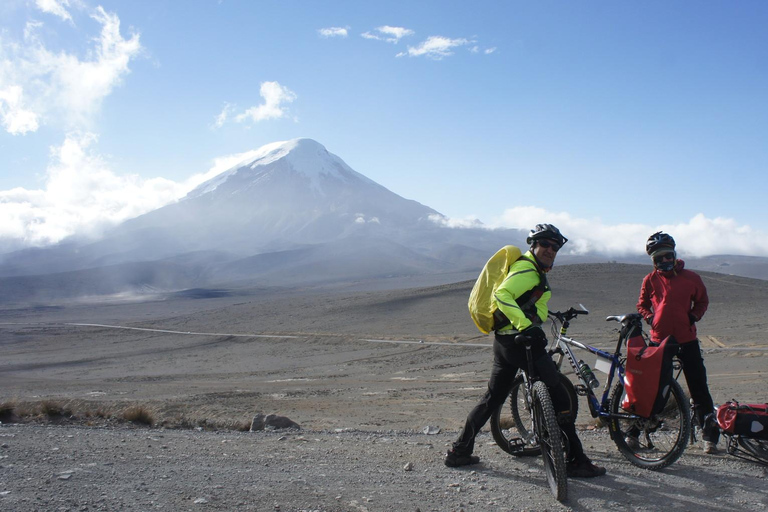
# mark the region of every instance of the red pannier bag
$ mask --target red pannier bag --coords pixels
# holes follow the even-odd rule
[[[768,440],[768,404],[740,404],[734,400],[725,403],[718,408],[716,415],[719,427],[725,432],[731,435],[737,435],[753,439]]]
[[[637,334],[630,337],[627,343],[627,356],[625,368],[625,396],[620,407],[643,418],[649,418],[663,409],[669,397],[671,381],[673,380],[673,357],[678,353],[679,345],[673,336],[669,336],[657,345],[648,346],[638,329]]]

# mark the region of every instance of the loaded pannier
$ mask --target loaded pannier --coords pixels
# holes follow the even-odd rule
[[[663,409],[670,395],[671,383],[673,379],[673,357],[678,353],[679,345],[673,336],[669,336],[659,344],[647,344],[642,334],[642,326],[629,324],[628,328],[633,329],[627,342],[627,356],[625,368],[625,396],[621,405],[623,409],[644,418],[649,418]]]
[[[734,400],[725,403],[718,408],[716,416],[718,424],[723,431],[728,434],[741,436],[753,439],[768,440],[768,404],[741,404]]]

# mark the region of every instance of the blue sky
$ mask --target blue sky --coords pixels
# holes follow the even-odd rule
[[[556,223],[573,242],[572,251],[600,250],[618,254],[641,253],[646,236],[661,228],[675,235],[682,253],[696,256],[724,253],[768,256],[768,65],[768,3],[760,0],[720,1],[361,1],[107,0],[4,0],[0,5],[0,250],[52,243],[70,234],[94,232],[177,199],[244,153],[268,143],[302,137],[315,139],[358,171],[399,194],[439,210],[457,227],[477,218],[490,227],[527,227],[543,221]]]

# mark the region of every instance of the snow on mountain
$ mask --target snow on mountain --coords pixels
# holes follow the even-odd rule
[[[225,171],[199,186],[188,194],[188,197],[196,197],[216,190],[220,185],[239,173],[246,173],[256,178],[255,183],[261,179],[270,179],[272,174],[278,172],[271,165],[283,159],[292,171],[305,178],[312,189],[317,192],[323,194],[323,180],[332,179],[345,181],[358,180],[378,186],[375,182],[356,172],[338,157],[328,152],[325,147],[311,139],[300,138],[287,141],[271,143],[261,147],[257,150],[255,155]]]
[[[410,246],[419,241],[430,242],[436,230],[444,230],[428,219],[440,213],[415,201],[403,198],[352,169],[340,158],[314,140],[303,138],[269,144],[258,149],[247,159],[202,184],[179,201],[125,222],[106,235],[102,240],[91,245],[87,252],[92,260],[112,264],[167,258],[196,251],[224,251],[244,257],[271,251],[287,250],[359,236],[375,236]],[[82,252],[76,257],[82,260]]]

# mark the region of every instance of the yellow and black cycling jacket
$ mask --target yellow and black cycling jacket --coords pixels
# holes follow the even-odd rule
[[[496,331],[503,334],[524,330],[534,324],[538,325],[546,321],[548,314],[548,304],[551,294],[545,275],[536,264],[532,253],[528,251],[519,259],[511,265],[507,277],[499,286],[494,295],[494,302],[498,309],[509,319],[510,324]]]

